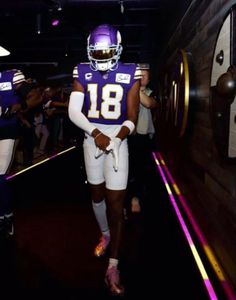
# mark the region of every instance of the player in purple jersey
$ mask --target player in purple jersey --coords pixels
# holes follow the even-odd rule
[[[19,120],[18,116],[21,111],[26,110],[37,104],[40,98],[37,91],[34,89],[26,82],[24,74],[18,70],[14,69],[0,72],[0,237],[12,237],[14,233],[13,220],[12,203],[9,187],[6,179],[6,175],[13,159],[15,142],[19,133]]]
[[[100,229],[102,234],[99,242],[95,249],[95,256],[99,257],[104,255],[109,245],[109,261],[105,279],[110,291],[116,295],[123,294],[125,288],[121,285],[118,267],[119,257],[119,250],[121,242],[123,225],[123,205],[126,192],[128,175],[128,157],[127,136],[134,131],[138,113],[139,103],[139,94],[141,71],[135,64],[124,64],[119,61],[122,50],[120,32],[109,25],[105,24],[97,27],[89,34],[87,48],[89,63],[80,63],[74,69],[73,75],[74,79],[73,90],[70,97],[69,106],[69,117],[78,127],[84,130],[85,134],[83,146],[87,178],[91,188],[92,206]]]

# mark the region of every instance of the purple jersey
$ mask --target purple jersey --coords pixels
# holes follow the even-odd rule
[[[14,69],[13,70],[9,70],[1,72],[0,73],[0,128],[5,128],[9,125],[11,126],[15,124],[16,124],[17,120],[16,121],[16,116],[12,116],[14,117],[8,119],[2,118],[1,117],[2,112],[4,112],[6,108],[10,106],[19,102],[19,99],[15,92],[15,89],[16,85],[24,81],[26,79],[25,78],[21,71]]]
[[[127,93],[134,83],[137,80],[141,78],[141,73],[139,67],[133,63],[127,64],[119,63],[117,69],[113,71],[104,72],[94,71],[90,68],[90,63],[81,63],[74,68],[73,77],[81,83],[84,88],[85,97],[83,109],[83,112],[91,123],[110,124],[122,124],[127,118]]]

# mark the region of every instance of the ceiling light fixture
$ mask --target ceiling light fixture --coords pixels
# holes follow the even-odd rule
[[[36,32],[37,34],[41,34],[41,14],[37,14],[36,19]]]
[[[122,0],[119,1],[120,6],[120,10],[123,15],[124,12],[124,4]]]
[[[60,20],[58,19],[53,19],[51,23],[52,26],[58,26],[60,22]]]
[[[7,56],[11,53],[9,51],[4,48],[0,46],[0,56]]]
[[[59,0],[58,3],[57,9],[58,11],[62,11],[62,6]]]

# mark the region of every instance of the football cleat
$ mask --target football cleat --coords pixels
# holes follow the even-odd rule
[[[108,267],[105,278],[105,282],[110,291],[112,295],[117,296],[123,296],[124,292],[124,287],[121,285],[120,280],[119,270],[114,266],[113,266],[109,268]]]
[[[101,257],[105,254],[110,241],[110,236],[106,235],[102,235],[102,236],[99,241],[98,245],[95,247],[94,254],[97,257]]]

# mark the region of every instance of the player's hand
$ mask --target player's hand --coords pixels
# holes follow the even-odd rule
[[[106,135],[102,133],[99,133],[94,139],[95,144],[97,148],[98,148],[104,152],[106,151],[106,149],[110,142],[110,137],[109,137]]]
[[[107,146],[106,151],[111,152],[111,153],[113,157],[113,166],[115,171],[118,171],[119,159],[119,150],[122,140],[120,138],[116,137],[112,138],[109,145]]]

